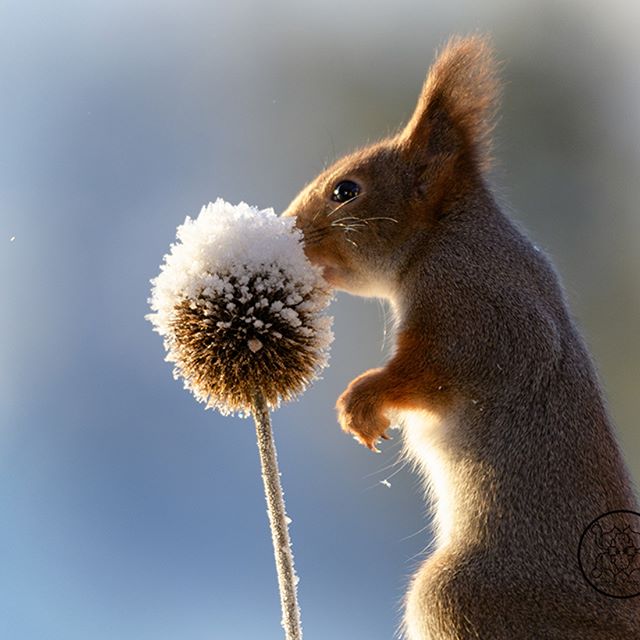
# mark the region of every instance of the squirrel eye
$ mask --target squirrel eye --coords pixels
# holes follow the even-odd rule
[[[332,193],[331,200],[341,203],[344,203],[357,197],[361,191],[361,187],[355,182],[348,179],[337,184]]]

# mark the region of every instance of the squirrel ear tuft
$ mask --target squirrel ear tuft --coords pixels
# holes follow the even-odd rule
[[[429,71],[413,116],[399,137],[399,141],[409,149],[432,155],[456,155],[461,152],[467,152],[482,172],[491,166],[491,136],[499,95],[499,85],[493,49],[487,36],[474,35],[467,37],[454,36],[447,42]]]

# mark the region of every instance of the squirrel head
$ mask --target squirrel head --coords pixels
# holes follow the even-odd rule
[[[346,156],[324,171],[301,191],[282,215],[296,217],[296,224],[303,232],[306,253],[312,262],[323,267],[325,277],[333,287],[363,296],[391,297],[402,267],[410,258],[406,254],[412,240],[442,223],[454,205],[475,189],[482,188],[485,173],[490,165],[490,137],[497,98],[496,66],[488,39],[480,36],[454,37],[445,46],[429,71],[413,115],[408,123],[398,134]]]

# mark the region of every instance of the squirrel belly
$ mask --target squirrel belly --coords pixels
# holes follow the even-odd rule
[[[638,637],[640,612],[637,599],[613,599],[596,592],[583,578],[577,559],[578,543],[590,519],[617,508],[638,509],[620,468],[613,442],[590,449],[560,433],[556,446],[544,447],[544,429],[531,425],[530,434],[517,434],[520,428],[504,420],[502,409],[496,414],[488,402],[472,399],[441,415],[422,411],[410,411],[402,416],[406,454],[424,478],[426,496],[432,510],[435,548],[413,579],[406,600],[404,631],[409,640],[432,640],[484,638],[495,640],[532,639],[598,639]],[[498,430],[510,430],[500,447]],[[493,421],[496,430],[486,427]],[[614,479],[607,488],[602,483]]]
[[[337,161],[302,190],[283,215],[296,217],[309,259],[324,269],[334,287],[358,295],[389,299],[396,317],[395,351],[383,367],[367,371],[352,381],[336,403],[341,428],[374,451],[395,416],[401,415],[405,452],[423,478],[434,521],[435,548],[413,579],[406,598],[404,633],[408,640],[606,640],[640,638],[640,514],[632,484],[609,417],[591,357],[573,321],[557,275],[550,262],[498,206],[488,186],[492,124],[498,92],[494,58],[486,37],[452,38],[430,69],[412,118],[400,133]]]

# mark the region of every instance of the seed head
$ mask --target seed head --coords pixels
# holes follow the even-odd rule
[[[174,363],[174,377],[180,377],[198,400],[224,413],[250,414],[254,392],[260,391],[272,409],[300,394],[328,363],[328,350],[333,337],[330,317],[323,313],[331,300],[331,293],[319,270],[308,261],[303,250],[301,233],[295,228],[293,219],[277,217],[272,210],[259,210],[244,203],[234,206],[219,199],[203,208],[196,219],[187,218],[177,231],[178,240],[164,258],[160,273],[152,282],[150,305],[153,312],[147,317],[164,340],[168,361]]]

